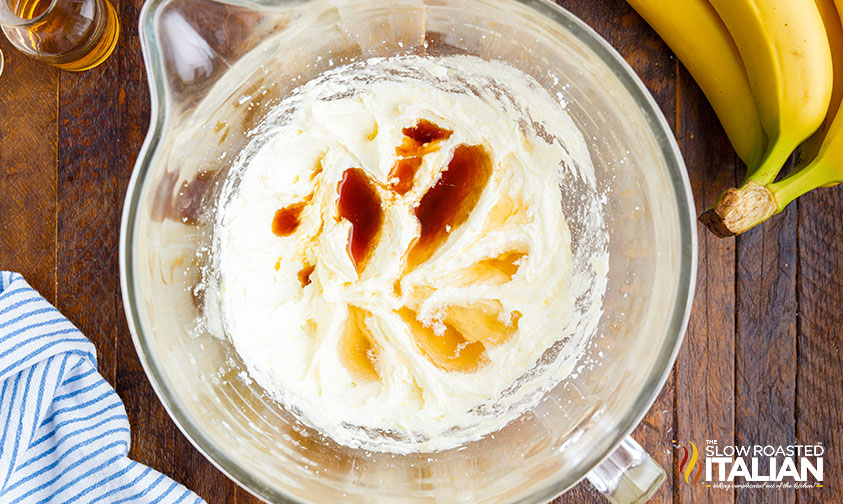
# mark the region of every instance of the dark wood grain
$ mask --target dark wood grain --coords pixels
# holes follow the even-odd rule
[[[841,306],[843,295],[843,187],[821,189],[800,199],[798,203],[798,228],[799,250],[797,278],[798,315],[797,319],[796,440],[806,444],[822,444],[827,450],[824,468],[825,484],[822,489],[797,490],[797,501],[801,504],[822,504],[843,501],[843,487],[840,483],[840,475],[843,470],[840,448],[843,444],[843,356],[840,351],[843,340],[843,310]]]
[[[117,79],[117,58],[111,58],[97,68],[81,73],[59,73],[58,167],[57,288],[57,308],[79,327],[97,347],[98,367],[101,374],[113,385],[116,378],[116,321],[124,315],[118,312],[114,293],[119,291],[117,256],[113,253],[118,248],[119,216],[117,153],[118,149],[118,116],[115,112],[118,98]]]
[[[736,287],[737,291],[735,407],[735,438],[738,445],[760,444],[787,445],[795,439],[796,309],[796,205],[791,205],[782,214],[738,237],[738,263]],[[747,489],[736,493],[736,503],[795,503],[795,491],[784,489],[774,492],[761,489]],[[765,462],[760,467],[768,470]]]
[[[840,353],[843,318],[843,189],[834,187],[808,195],[775,219],[737,239],[721,240],[699,230],[700,260],[695,302],[686,339],[670,381],[633,435],[669,472],[669,480],[653,502],[694,503],[820,503],[843,502],[841,447],[843,428],[843,357]],[[119,287],[117,242],[119,219],[128,180],[149,123],[149,98],[137,30],[141,0],[115,2],[123,28],[117,50],[105,65],[81,74],[62,73],[15,53],[1,36],[0,45],[6,55],[6,70],[0,78],[0,268],[18,270],[96,343],[101,371],[123,398],[132,428],[131,456],[185,484],[211,503],[251,504],[260,502],[220,473],[182,436],[157,399],[140,365],[125,322]],[[703,95],[662,42],[622,0],[558,0],[599,32],[623,55],[645,82],[673,127],[686,160],[698,211],[713,204],[721,189],[738,182],[743,172]],[[826,448],[824,489],[773,492],[715,490],[687,484],[680,478],[673,440],[702,446],[708,438],[724,443],[822,443]],[[554,502],[596,504],[605,501],[585,482]]]
[[[259,499],[241,487],[237,486],[236,489],[235,500],[236,504],[261,504],[263,501]]]
[[[56,164],[57,142],[57,70],[48,68],[14,51],[4,37],[0,37],[0,47],[5,55],[5,70],[0,79],[0,269],[12,269],[22,273],[31,285],[52,301],[56,301],[56,187],[57,183]]]
[[[698,226],[699,264],[694,304],[685,340],[676,365],[677,381],[677,423],[679,427],[673,438],[687,449],[692,441],[702,451],[708,439],[726,444],[734,442],[734,397],[735,301],[735,239],[718,239],[702,226]],[[685,158],[698,214],[715,203],[722,188],[737,184],[736,173],[740,164],[708,103],[688,72],[683,68],[679,71],[677,101],[677,139]],[[732,503],[734,496],[733,490],[711,490],[703,484],[693,485],[686,482],[679,471],[679,457],[673,467],[674,493],[677,502],[710,503]]]
[[[176,452],[180,454],[173,473],[175,479],[201,496],[209,503],[231,504],[249,502],[245,497],[241,500],[237,493],[237,486],[210,463],[204,456],[199,453],[181,433],[177,431],[174,445]],[[253,502],[262,502],[257,499]]]

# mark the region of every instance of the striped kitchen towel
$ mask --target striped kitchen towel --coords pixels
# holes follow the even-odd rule
[[[0,272],[0,479],[0,500],[3,504],[66,503],[92,504],[143,503],[189,504],[203,501],[184,487],[152,469],[127,458],[130,438],[128,419],[119,396],[97,371],[95,349],[88,339],[16,273]]]

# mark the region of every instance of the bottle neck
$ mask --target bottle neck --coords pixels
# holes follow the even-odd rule
[[[24,28],[37,24],[50,14],[58,0],[52,0],[45,10],[32,18],[22,18],[17,15],[10,4],[13,0],[0,0],[0,25],[7,27]]]

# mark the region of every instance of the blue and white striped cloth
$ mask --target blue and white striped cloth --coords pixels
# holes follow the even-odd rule
[[[95,504],[142,503],[183,504],[202,503],[201,499],[181,485],[151,469],[127,458],[130,439],[129,424],[123,404],[116,393],[97,371],[95,349],[88,339],[16,273],[0,272],[0,479],[0,503],[5,504],[65,503]]]

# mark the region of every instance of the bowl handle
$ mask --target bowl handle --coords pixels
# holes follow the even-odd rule
[[[610,503],[617,504],[633,504],[647,502],[657,491],[666,477],[666,473],[635,440],[627,436],[613,453],[600,464],[587,474],[587,478],[595,488],[603,494]]]

